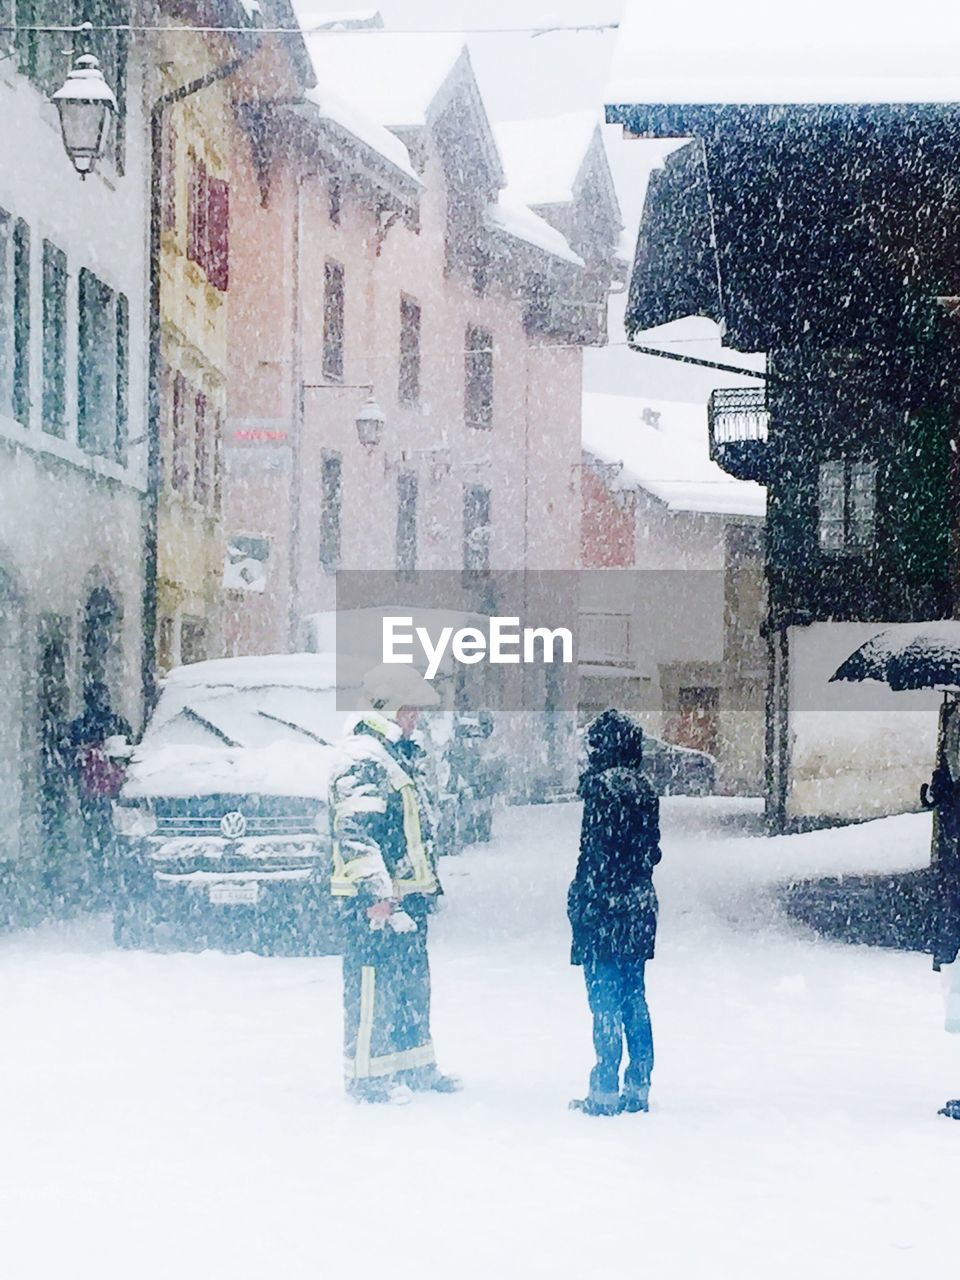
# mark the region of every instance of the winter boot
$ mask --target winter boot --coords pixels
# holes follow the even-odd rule
[[[349,1082],[347,1086],[348,1096],[358,1103],[398,1105],[405,1105],[412,1101],[413,1093],[409,1087],[392,1079],[371,1079]]]
[[[572,1100],[569,1105],[569,1109],[593,1116],[611,1116],[618,1115],[623,1109],[623,1101],[618,1093],[591,1093],[585,1098]]]
[[[960,1099],[954,1099],[948,1101],[938,1112],[939,1115],[955,1120],[960,1120]]]
[[[622,1110],[627,1113],[645,1113],[649,1111],[649,1085],[645,1086],[628,1086],[624,1089],[622,1101]]]
[[[415,1069],[403,1073],[402,1078],[407,1086],[414,1092],[422,1092],[453,1093],[461,1091],[463,1087],[463,1083],[458,1077],[441,1073],[437,1067],[433,1066]]]

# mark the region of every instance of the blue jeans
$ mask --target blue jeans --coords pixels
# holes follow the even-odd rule
[[[654,1061],[654,1053],[651,1021],[645,994],[645,961],[610,962],[587,959],[583,965],[589,1005],[593,1016],[593,1038],[597,1062],[590,1075],[590,1095],[596,1098],[606,1098],[620,1093],[620,1068],[625,1037],[630,1060],[624,1076],[625,1093],[645,1093],[649,1088]]]

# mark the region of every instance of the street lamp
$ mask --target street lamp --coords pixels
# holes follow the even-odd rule
[[[366,400],[357,413],[355,423],[360,444],[368,451],[372,451],[379,443],[385,427],[385,415],[377,403],[371,391]]]
[[[59,114],[64,147],[76,170],[83,180],[92,171],[105,152],[111,118],[116,114],[117,106],[114,94],[101,72],[98,61],[92,54],[84,54],[77,58],[62,87],[53,94],[52,100],[56,105]]]
[[[367,397],[357,412],[354,420],[359,442],[367,452],[372,452],[380,443],[386,423],[385,415],[375,398],[372,384],[355,384],[334,382],[302,383],[303,390],[329,391],[360,390],[367,392]]]

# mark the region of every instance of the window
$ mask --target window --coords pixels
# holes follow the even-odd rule
[[[184,618],[181,623],[180,638],[180,665],[186,665],[206,660],[207,655],[207,629],[204,620],[193,618]]]
[[[319,562],[327,572],[335,572],[340,566],[341,550],[342,463],[340,455],[327,452],[323,456],[321,476],[321,500]]]
[[[487,330],[470,326],[466,331],[465,344],[465,422],[470,427],[486,429],[492,427],[494,378],[492,336]]]
[[[174,491],[182,494],[187,492],[189,478],[188,459],[188,425],[186,416],[187,410],[188,390],[186,381],[182,374],[178,372],[174,375],[172,401],[172,451],[171,486]]]
[[[344,312],[345,306],[344,269],[341,264],[327,260],[324,270],[323,374],[325,378],[336,381],[342,380],[344,369]]]
[[[14,226],[13,243],[13,375],[12,402],[13,415],[23,426],[28,426],[30,417],[30,231],[26,223],[18,218]]]
[[[207,436],[207,397],[202,393],[197,393],[194,402],[194,443],[193,498],[197,502],[206,506],[209,496],[209,444]]]
[[[409,472],[403,472],[398,476],[397,487],[396,567],[399,574],[406,575],[414,575],[417,564],[417,518],[418,480],[416,474]]]
[[[66,255],[49,241],[43,241],[42,350],[42,365],[43,373],[42,424],[45,431],[58,436],[64,436],[65,410],[65,379],[67,300],[67,268]]]
[[[82,672],[84,688],[95,682],[104,683],[112,687],[118,674],[122,659],[121,650],[121,636],[123,612],[120,603],[106,587],[97,587],[91,591],[85,603],[81,633]]]
[[[188,201],[188,229],[187,250],[188,258],[204,271],[210,285],[224,293],[229,286],[229,186],[227,182],[210,174],[203,160],[191,154],[189,176]]]
[[[330,223],[335,226],[339,226],[341,222],[342,204],[342,184],[339,177],[331,176],[328,185],[328,214]]]
[[[173,643],[174,639],[174,619],[168,615],[159,619],[157,631],[157,664],[160,671],[165,673],[173,667],[174,661]]]
[[[819,471],[818,496],[818,530],[820,550],[832,554],[863,554],[874,546],[876,518],[876,463],[865,459],[836,459],[821,463]]]
[[[671,740],[677,744],[712,755],[716,754],[718,741],[719,695],[718,687],[680,687],[678,691],[676,720],[671,730]]]
[[[466,486],[464,493],[463,526],[464,539],[463,554],[464,570],[471,574],[488,572],[490,565],[490,519],[491,509],[489,488],[481,486]]]
[[[16,0],[17,45],[19,68],[47,98],[62,85],[76,56],[82,53],[92,53],[98,60],[105,79],[115,94],[118,110],[114,123],[111,143],[112,159],[118,172],[122,174],[125,133],[125,100],[128,32],[109,29],[130,20],[129,5],[123,0]],[[73,35],[63,28],[76,27],[88,21],[92,28]],[[28,29],[44,26],[61,28],[51,31]]]
[[[412,407],[420,403],[420,377],[421,355],[420,347],[421,329],[421,310],[418,304],[410,298],[401,297],[400,310],[401,325],[400,334],[400,355],[398,397],[401,404]]]
[[[122,458],[126,427],[127,403],[129,322],[127,301],[123,295],[118,295],[91,272],[83,268],[79,278],[78,402],[78,437],[81,447],[92,454],[118,460]]]

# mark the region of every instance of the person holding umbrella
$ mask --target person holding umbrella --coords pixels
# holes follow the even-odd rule
[[[851,681],[878,680],[897,690],[943,689],[944,695],[939,722],[937,760],[931,781],[921,787],[920,804],[934,811],[932,859],[933,889],[931,944],[934,971],[951,966],[950,989],[947,998],[946,1031],[960,1034],[960,839],[960,657],[960,621],[946,620],[890,629],[873,637],[847,658],[830,679]],[[960,1098],[948,1100],[937,1114],[960,1121]]]
[[[921,787],[921,804],[935,811],[932,865],[934,872],[934,911],[932,933],[932,949],[934,970],[951,967],[951,979],[947,1002],[946,1030],[960,1034],[960,857],[960,701],[948,696],[941,707],[937,763],[930,783]],[[950,1099],[938,1113],[960,1121],[960,1099]]]

